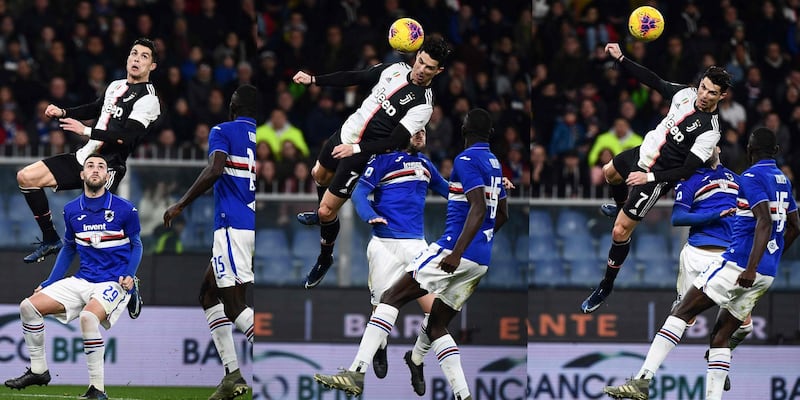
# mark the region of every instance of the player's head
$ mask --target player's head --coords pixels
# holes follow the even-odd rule
[[[731,86],[731,75],[723,68],[715,66],[711,66],[705,72],[701,78],[698,85],[696,107],[702,111],[707,112],[712,112],[716,109],[719,102],[727,93],[728,88]]]
[[[254,86],[247,84],[238,87],[232,95],[229,108],[232,120],[238,117],[246,117],[255,118],[256,114],[258,90]]]
[[[468,112],[464,120],[462,127],[462,133],[467,143],[482,142],[488,142],[490,136],[493,132],[492,121],[490,114],[486,110],[479,108],[475,108]]]
[[[451,50],[445,40],[437,36],[433,36],[425,39],[424,43],[416,54],[414,63],[412,67],[411,78],[412,83],[421,86],[428,86],[435,75],[443,71],[449,57]]]
[[[129,82],[134,83],[145,82],[149,81],[149,74],[156,68],[158,55],[154,42],[146,38],[140,38],[135,40],[130,50],[127,60],[126,69]]]
[[[747,147],[747,152],[751,162],[754,163],[762,159],[774,158],[779,150],[776,135],[772,130],[762,127],[754,130],[750,135]]]
[[[409,152],[420,152],[424,150],[426,145],[426,132],[424,127],[417,132],[411,136],[407,150]]]
[[[85,190],[96,193],[102,190],[106,184],[108,179],[108,168],[106,158],[96,152],[88,156],[84,162],[80,176],[84,183]]]

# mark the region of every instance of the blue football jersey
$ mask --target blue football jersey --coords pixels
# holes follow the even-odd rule
[[[739,177],[735,173],[720,165],[716,169],[702,168],[677,186],[675,190],[675,197],[674,208],[681,207],[694,214],[719,213],[724,210],[736,207],[736,200],[739,189]],[[689,233],[688,242],[691,246],[712,246],[727,247],[731,241],[734,217],[725,217],[703,225],[692,226]]]
[[[424,212],[425,200],[429,186],[440,186],[443,190],[449,185],[429,159],[420,153],[410,154],[402,150],[376,156],[369,161],[366,168],[359,181],[359,185],[365,185],[371,189],[372,197],[370,204],[375,213],[387,220],[387,225],[377,224],[373,226],[373,235],[382,238],[409,239],[424,239]],[[369,216],[359,215],[368,221]]]
[[[239,229],[255,230],[255,182],[256,178],[255,161],[256,124],[253,118],[240,117],[233,121],[222,123],[213,127],[209,135],[209,156],[218,151],[225,153],[227,157],[226,163],[222,176],[214,183],[215,216],[214,229],[229,227]]]
[[[770,237],[764,254],[757,268],[757,272],[763,275],[775,276],[780,258],[784,249],[784,232],[788,213],[796,210],[796,204],[792,194],[791,184],[786,176],[778,169],[774,160],[761,160],[742,173],[737,204],[738,209],[735,217],[732,243],[723,256],[726,260],[735,261],[741,268],[746,268],[752,247],[755,233],[756,220],[751,209],[761,202],[768,202],[771,218],[773,222]]]
[[[140,224],[138,211],[130,202],[107,191],[104,196],[92,199],[82,195],[66,204],[64,208],[65,229],[64,244],[75,248],[80,258],[80,268],[74,276],[95,283],[112,281],[117,282],[119,277],[127,275],[127,270],[132,251],[130,236],[140,234]]]
[[[465,224],[470,206],[465,194],[472,190],[481,190],[485,195],[487,210],[484,220],[479,231],[466,249],[462,257],[482,265],[489,265],[495,220],[499,200],[506,197],[506,193],[502,183],[502,175],[501,164],[490,151],[488,143],[479,142],[466,149],[456,157],[450,179],[445,231],[441,237],[436,243],[443,248],[452,250]]]

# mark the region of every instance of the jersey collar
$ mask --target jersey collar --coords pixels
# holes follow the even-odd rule
[[[776,166],[776,160],[772,159],[762,159],[753,164],[754,168],[756,166]]]
[[[256,122],[254,118],[246,117],[237,117],[235,121],[241,121],[246,122],[253,125],[254,126],[256,126]]]
[[[474,143],[468,148],[473,149],[482,149],[489,150],[490,146],[489,146],[488,142],[477,142],[475,143]]]
[[[110,192],[107,189],[104,195],[99,199],[102,199],[101,203],[105,205],[102,209],[111,209],[111,203],[112,197]],[[81,210],[87,209],[87,205],[89,202],[97,204],[98,199],[91,199],[87,198],[84,192],[81,196],[79,202]]]

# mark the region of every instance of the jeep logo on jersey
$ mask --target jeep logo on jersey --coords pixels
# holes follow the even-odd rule
[[[123,112],[123,109],[115,104],[111,103],[106,103],[104,106],[102,111],[109,114],[113,117],[118,119],[122,116]]]
[[[379,104],[384,111],[390,116],[394,116],[396,113],[396,108],[391,104],[386,95],[384,91],[382,91],[376,94],[376,99]]]

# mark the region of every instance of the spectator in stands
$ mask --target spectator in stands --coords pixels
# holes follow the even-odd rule
[[[747,114],[745,108],[735,100],[735,95],[733,89],[729,89],[727,94],[719,104],[719,113],[720,119],[735,129],[740,135],[744,135],[746,130],[747,118]],[[723,165],[728,165],[727,163],[723,163]]]
[[[630,125],[626,119],[622,118],[616,118],[610,130],[602,134],[598,135],[591,149],[588,154],[587,159],[588,165],[594,167],[597,163],[600,153],[606,149],[611,151],[612,157],[620,153],[625,150],[636,147],[642,143],[642,137],[631,130]],[[606,164],[604,162],[601,166]]]
[[[303,157],[308,157],[310,153],[302,132],[288,121],[285,112],[281,109],[276,109],[271,112],[270,120],[256,129],[256,138],[257,142],[267,142],[270,146],[272,153],[276,155],[278,160],[283,159],[283,143],[289,141],[301,153]]]
[[[19,106],[27,121],[34,117],[31,113],[35,106],[36,102],[46,96],[47,90],[41,82],[35,75],[31,62],[23,61],[18,64],[16,74],[12,79],[9,86],[19,104]]]
[[[210,90],[207,102],[207,108],[199,110],[198,119],[210,126],[213,126],[225,121],[228,120],[228,112],[223,92],[219,89],[215,87]]]
[[[213,87],[212,70],[210,66],[207,63],[201,62],[197,69],[197,74],[188,82],[187,93],[187,98],[189,106],[192,110],[204,110],[208,109],[209,98]]]
[[[154,232],[154,235],[156,239],[153,253],[160,255],[178,255],[183,253],[184,248],[181,240],[181,236],[186,226],[186,220],[181,214],[173,220],[170,227],[164,227],[163,224],[158,226]]]
[[[299,160],[295,162],[291,176],[287,177],[284,181],[284,191],[288,193],[316,193],[316,186],[310,174],[310,169],[306,161],[302,160]]]
[[[257,181],[257,192],[262,193],[277,193],[282,191],[278,177],[275,162],[272,160],[268,159],[261,162],[261,164]]]
[[[451,121],[444,117],[444,113],[442,107],[438,104],[434,104],[433,111],[428,123],[425,128],[427,140],[426,151],[430,156],[431,160],[435,163],[441,162],[444,158],[455,156],[451,146],[453,142],[453,126]]]
[[[26,126],[26,131],[28,132],[30,141],[33,146],[49,143],[49,137],[51,129],[58,129],[59,127],[58,121],[45,117],[44,112],[46,110],[48,103],[46,100],[41,100],[36,103],[33,118],[30,118]]]
[[[544,146],[537,144],[533,144],[531,152],[531,173],[532,197],[549,197],[551,193],[551,187],[553,180],[553,171]]]
[[[31,145],[28,133],[22,128],[16,131],[13,137],[5,143],[5,157],[27,157],[36,155],[35,150]]]
[[[304,137],[308,145],[310,154],[318,154],[323,145],[324,141],[329,137],[331,132],[333,132],[341,126],[343,119],[340,114],[336,112],[334,99],[331,92],[323,90],[316,104],[310,111],[306,120],[306,128],[304,132]]]
[[[166,127],[160,131],[155,142],[147,147],[148,158],[159,159],[168,159],[172,160],[180,158],[180,150],[177,144],[176,136],[174,130],[168,127]]]
[[[13,105],[4,105],[0,114],[0,144],[11,143],[13,142],[14,137],[18,131],[24,131],[24,128],[17,118],[16,107]]]
[[[584,163],[583,164],[576,150],[570,150],[562,154],[554,169],[554,180],[556,183],[556,196],[560,198],[588,198],[591,190],[590,175],[588,169]]]
[[[557,122],[550,145],[549,154],[555,157],[560,157],[561,155],[574,149],[579,145],[583,143],[586,137],[586,129],[578,122],[576,108],[571,105],[567,107],[562,116]]]
[[[182,158],[187,159],[206,160],[208,155],[208,140],[210,128],[206,123],[199,123],[195,126],[194,133],[194,138],[191,142],[185,143],[182,147]]]

